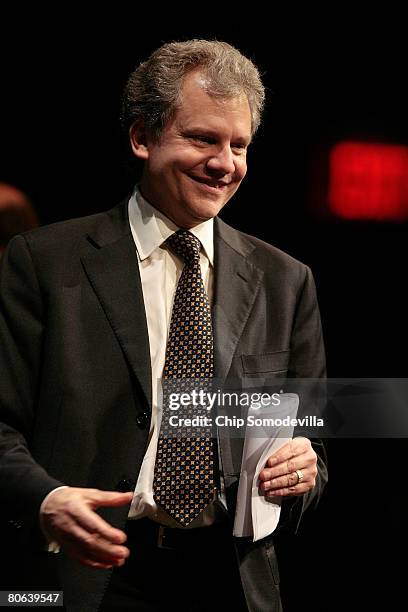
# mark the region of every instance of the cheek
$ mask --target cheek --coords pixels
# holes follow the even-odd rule
[[[235,175],[237,181],[242,181],[244,178],[247,172],[247,166],[246,159],[242,159],[244,160],[239,160],[236,164],[236,171]]]

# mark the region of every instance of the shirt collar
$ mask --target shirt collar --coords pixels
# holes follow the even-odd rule
[[[137,185],[129,201],[129,219],[132,235],[135,242],[139,257],[141,261],[149,257],[155,249],[159,248],[170,236],[180,228],[176,225],[160,211],[152,206],[142,195]],[[196,226],[190,230],[200,241],[206,254],[211,266],[213,266],[214,253],[213,234],[213,218]]]

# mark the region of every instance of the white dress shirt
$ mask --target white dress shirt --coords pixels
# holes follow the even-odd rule
[[[160,523],[173,527],[180,527],[178,523],[156,504],[153,495],[153,478],[159,432],[158,380],[162,377],[173,302],[178,280],[185,263],[169,249],[164,242],[179,228],[163,214],[148,203],[137,187],[129,201],[129,218],[131,230],[137,251],[147,320],[152,374],[152,416],[147,448],[137,482],[128,518],[139,518],[146,516]],[[213,261],[214,257],[213,218],[196,226],[189,231],[201,240],[200,262],[203,280],[211,305],[213,292]],[[218,505],[211,504],[206,510],[191,523],[191,527],[200,527],[213,523],[216,515],[220,510]]]

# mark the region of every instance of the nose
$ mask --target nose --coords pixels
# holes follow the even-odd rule
[[[235,172],[235,165],[233,157],[233,154],[229,145],[227,145],[214,152],[208,160],[206,166],[208,171],[213,175],[219,176],[223,176],[227,174],[231,174]]]

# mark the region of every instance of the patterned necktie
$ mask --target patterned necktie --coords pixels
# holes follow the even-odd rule
[[[207,295],[203,283],[200,265],[200,251],[201,245],[200,240],[186,230],[179,230],[166,241],[170,247],[184,262],[184,267],[178,283],[174,299],[163,375],[178,393],[183,391],[183,378],[185,384],[192,388],[191,379],[208,379],[213,377],[213,341],[210,309]],[[214,460],[211,435],[211,426],[178,429],[170,426],[168,402],[169,394],[165,386],[163,394],[163,415],[158,444],[153,487],[155,500],[178,522],[184,527],[190,524],[207,506],[213,500],[214,490]],[[177,417],[185,416],[190,417],[201,415],[209,416],[205,408],[196,405],[177,410]]]

